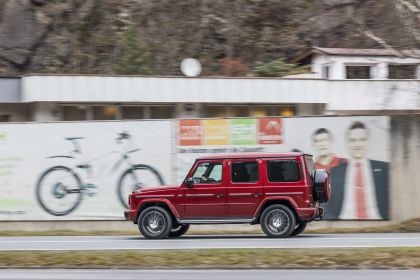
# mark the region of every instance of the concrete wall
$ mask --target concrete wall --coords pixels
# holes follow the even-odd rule
[[[420,114],[411,116],[396,116],[391,118],[391,176],[390,180],[391,184],[391,191],[390,195],[391,203],[391,216],[394,221],[399,221],[420,216]]]
[[[391,144],[390,183],[390,207],[391,219],[388,221],[324,221],[311,223],[309,228],[313,229],[318,228],[343,228],[350,227],[357,228],[361,227],[382,226],[398,223],[407,219],[420,217],[420,174],[419,170],[420,162],[420,114],[415,115],[399,116],[391,116],[391,130],[390,137]],[[26,230],[75,229],[83,228],[85,230],[125,230],[136,229],[136,227],[130,223],[121,221],[66,221],[50,222],[46,221],[38,222],[34,221],[32,222],[4,222],[0,223],[2,230],[9,230],[15,229]],[[235,225],[217,226],[219,230],[255,230],[259,226]],[[209,230],[209,227],[194,227],[200,230]]]

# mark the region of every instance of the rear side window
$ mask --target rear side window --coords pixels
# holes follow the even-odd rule
[[[258,182],[259,178],[258,163],[254,161],[250,161],[252,162],[236,162],[232,163],[231,168],[231,174],[232,182],[243,182],[241,183],[248,182]]]
[[[271,182],[295,182],[300,181],[300,175],[298,163],[296,160],[271,160],[267,162],[268,168],[267,173],[268,171],[268,180]]]
[[[315,168],[314,163],[312,157],[306,156],[305,155],[305,159],[308,172],[311,177],[313,177],[315,172]]]

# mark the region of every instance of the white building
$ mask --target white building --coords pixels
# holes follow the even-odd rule
[[[120,76],[74,75],[31,75],[13,78],[0,77],[0,121],[71,121],[94,120],[151,119],[212,117],[300,116],[334,114],[400,114],[420,112],[420,82],[419,77],[420,51],[404,51],[404,56],[399,56],[387,50],[369,50],[312,48],[314,50],[297,59],[300,63],[311,62],[313,74],[284,78],[254,78],[186,77]]]
[[[398,52],[386,49],[356,49],[334,48],[327,48],[313,47],[311,51],[297,58],[294,62],[306,64],[311,64],[311,71],[320,78],[329,79],[420,79],[420,50],[405,50]]]

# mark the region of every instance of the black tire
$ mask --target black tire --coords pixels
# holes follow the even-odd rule
[[[171,230],[173,225],[172,217],[167,210],[159,206],[152,206],[143,210],[139,216],[138,221],[138,227],[140,232],[145,238],[152,239],[161,239],[167,237]]]
[[[67,215],[75,210],[80,204],[82,200],[83,192],[83,186],[82,182],[79,177],[71,168],[64,166],[55,166],[46,170],[40,177],[37,183],[36,188],[36,197],[38,202],[43,209],[50,214],[56,216],[63,216]],[[52,197],[48,199],[44,197],[44,190],[46,186],[44,184],[48,176],[55,172],[56,173],[59,171],[63,171],[67,173],[74,181],[75,186],[71,186],[71,192],[67,190],[67,186],[62,183],[58,181],[53,185],[51,187]],[[53,198],[58,202],[63,199],[70,196],[72,197],[73,202],[70,202],[70,205],[62,210],[58,209],[54,209],[55,207],[51,206],[47,206],[53,204]]]
[[[307,223],[308,222],[298,222],[294,230],[293,231],[290,236],[296,236],[300,234],[306,229]]]
[[[144,170],[150,172],[153,177],[155,177],[156,182],[160,185],[165,185],[164,181],[162,177],[157,170],[150,166],[142,164],[137,164],[126,170],[121,176],[118,182],[117,190],[117,194],[120,202],[126,210],[129,208],[128,203],[128,195],[133,191],[141,188],[142,183],[138,179],[135,174],[135,170]],[[135,183],[135,185],[127,186],[129,187],[128,191],[126,188],[128,187],[123,185],[123,183],[128,176],[133,176]]]
[[[268,207],[264,210],[261,216],[260,222],[262,230],[268,237],[275,238],[286,238],[292,233],[295,228],[296,223],[296,219],[294,213],[287,206],[280,204],[276,204]]]
[[[177,226],[179,227],[173,228],[171,230],[168,236],[171,237],[179,237],[185,234],[188,230],[190,226],[189,224],[186,224],[182,225]]]

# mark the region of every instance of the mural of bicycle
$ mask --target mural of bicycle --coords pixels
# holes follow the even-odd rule
[[[141,150],[139,149],[133,149],[126,151],[112,151],[87,161],[78,162],[78,155],[82,154],[79,142],[85,138],[81,137],[69,137],[64,139],[72,143],[73,149],[69,155],[59,155],[47,157],[51,159],[68,159],[75,163],[71,167],[66,165],[56,165],[45,170],[38,179],[36,186],[36,198],[42,208],[51,215],[60,216],[64,216],[69,214],[75,210],[81,203],[84,196],[91,197],[97,193],[98,186],[90,183],[83,179],[82,173],[86,173],[86,177],[92,176],[93,170],[93,162],[115,153],[119,154],[119,157],[109,172],[114,172],[120,169],[121,165],[125,164],[122,174],[118,179],[116,188],[118,200],[124,208],[128,208],[128,194],[135,190],[149,186],[155,186],[164,185],[164,180],[157,170],[148,165],[142,164],[136,164],[132,162],[130,155]],[[116,139],[117,144],[122,144],[126,141],[130,141],[132,137],[128,132],[124,131],[119,133]],[[78,170],[84,170],[87,172],[82,172]]]

